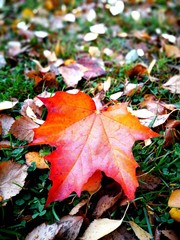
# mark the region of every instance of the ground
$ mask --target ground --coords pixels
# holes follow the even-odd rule
[[[26,235],[42,223],[52,224],[68,215],[72,208],[85,199],[85,205],[81,207],[75,215],[82,217],[83,223],[77,235],[81,237],[88,226],[95,218],[121,219],[127,206],[126,200],[121,188],[114,180],[106,177],[104,173],[100,189],[91,194],[85,190],[79,198],[74,192],[66,200],[54,202],[44,208],[48,193],[52,183],[49,179],[49,168],[42,169],[35,163],[27,164],[27,152],[38,152],[42,157],[47,155],[55,149],[48,144],[33,146],[27,145],[33,141],[33,131],[31,126],[29,132],[22,130],[21,137],[14,128],[12,123],[23,115],[27,117],[32,124],[40,124],[36,120],[46,121],[47,111],[45,107],[37,109],[29,100],[46,91],[52,95],[58,91],[67,91],[77,89],[87,94],[102,106],[119,102],[127,102],[132,112],[145,124],[160,135],[149,142],[137,141],[133,147],[133,155],[138,164],[137,174],[139,183],[134,200],[130,204],[120,228],[102,239],[118,239],[123,236],[127,238],[142,239],[132,230],[129,221],[133,221],[152,236],[154,240],[165,239],[179,239],[169,237],[168,233],[177,235],[178,223],[177,218],[169,214],[168,200],[173,191],[180,188],[179,176],[180,170],[179,157],[180,153],[179,136],[179,105],[180,82],[178,61],[180,57],[179,20],[178,15],[179,7],[175,1],[60,1],[56,0],[36,1],[0,1],[0,104],[6,101],[18,101],[13,107],[9,107],[0,105],[1,138],[0,147],[1,154],[0,163],[12,161],[26,167],[26,175],[25,180],[19,183],[21,191],[4,199],[3,190],[4,183],[0,185],[1,207],[0,220],[0,239],[25,239]],[[96,216],[97,202],[104,197],[109,199],[103,200],[109,207],[99,210],[103,214]],[[6,174],[4,165],[0,165],[0,178],[3,183]],[[148,110],[140,114],[137,110]],[[26,110],[30,105],[30,113]]]

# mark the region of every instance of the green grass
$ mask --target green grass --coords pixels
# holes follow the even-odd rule
[[[123,96],[117,100],[123,102],[128,101],[134,109],[139,109],[140,102],[143,101],[145,94],[153,94],[160,100],[170,104],[175,103],[177,106],[180,101],[179,96],[168,91],[162,88],[162,84],[166,82],[173,75],[177,74],[176,70],[172,70],[171,65],[175,66],[178,64],[176,59],[166,57],[155,44],[138,40],[133,37],[123,38],[116,36],[112,38],[112,31],[111,26],[119,24],[122,30],[130,34],[132,30],[146,30],[150,35],[155,33],[156,28],[160,28],[164,32],[169,31],[170,34],[176,34],[176,30],[173,31],[172,26],[164,23],[160,23],[157,15],[159,10],[168,8],[165,3],[167,1],[157,1],[152,8],[152,13],[149,18],[143,19],[139,22],[132,21],[132,18],[124,13],[116,17],[112,17],[107,9],[103,9],[98,6],[97,12],[98,18],[97,22],[103,22],[108,28],[107,34],[98,37],[98,39],[92,42],[83,42],[81,35],[89,31],[89,27],[97,21],[90,23],[83,18],[78,18],[76,23],[79,27],[76,33],[76,28],[72,31],[67,31],[71,25],[70,23],[65,23],[65,28],[61,30],[55,30],[47,29],[39,25],[32,26],[37,30],[44,30],[48,32],[51,37],[43,41],[39,41],[36,37],[27,42],[15,31],[11,27],[12,22],[19,17],[22,10],[27,7],[33,9],[38,6],[39,2],[30,0],[16,7],[6,4],[4,11],[4,16],[10,15],[8,19],[4,17],[6,30],[0,31],[2,42],[0,49],[6,57],[7,64],[0,71],[0,102],[14,98],[19,99],[19,103],[12,109],[3,111],[17,119],[20,115],[19,111],[25,99],[36,97],[37,93],[34,90],[34,81],[26,76],[26,71],[35,69],[35,65],[31,59],[38,59],[44,67],[48,63],[43,54],[43,49],[54,50],[56,44],[59,40],[62,51],[58,57],[65,60],[70,58],[77,59],[79,52],[75,45],[84,45],[85,53],[88,53],[89,46],[97,46],[101,51],[106,47],[112,49],[117,55],[120,54],[126,55],[131,49],[130,39],[135,44],[142,43],[146,45],[151,53],[147,58],[147,56],[140,58],[135,62],[130,64],[117,65],[113,58],[102,54],[102,60],[113,63],[106,67],[107,72],[106,76],[88,81],[82,81],[78,84],[78,88],[92,96],[92,90],[100,83],[106,81],[108,76],[112,77],[112,81],[110,89],[106,93],[104,102],[110,101],[110,95],[124,89],[124,81],[127,79],[134,83],[138,83],[138,79],[128,79],[126,72],[137,63],[144,61],[148,66],[153,58],[158,59],[151,73],[152,76],[158,79],[157,81],[147,81],[147,75],[141,81],[146,83],[140,91],[130,96]],[[161,137],[153,139],[151,145],[145,147],[143,143],[138,140],[133,147],[133,154],[140,167],[140,170],[145,173],[149,173],[158,177],[161,181],[157,188],[150,190],[146,190],[140,187],[137,189],[136,198],[132,202],[128,211],[125,217],[125,223],[128,229],[130,228],[126,221],[134,220],[137,224],[150,233],[154,233],[157,226],[161,225],[168,228],[173,229],[176,224],[169,214],[168,199],[172,191],[180,187],[179,174],[180,176],[180,165],[179,161],[180,151],[180,147],[179,143],[175,142],[169,147],[164,148],[164,127],[160,126],[154,130],[161,133]],[[90,196],[87,192],[82,193],[81,198],[72,193],[65,201],[51,203],[47,208],[43,208],[52,182],[48,179],[49,174],[49,170],[40,170],[34,165],[28,168],[28,174],[25,185],[19,194],[11,199],[5,201],[6,205],[0,202],[0,239],[16,239],[23,240],[29,231],[43,222],[53,223],[69,213],[70,210],[81,200]],[[45,156],[53,150],[50,146],[28,146],[26,141],[20,141],[10,134],[1,137],[1,140],[9,140],[14,147],[1,149],[0,162],[12,160],[21,164],[25,164],[25,153],[35,150],[40,151]],[[39,57],[31,57],[28,52],[20,54],[14,58],[7,57],[7,43],[14,40],[22,41],[24,45],[28,44],[31,50],[35,50],[39,53]],[[118,207],[105,213],[103,217],[118,219],[124,214],[125,207]],[[91,214],[99,197],[98,192],[91,197],[91,203],[88,208],[87,217],[92,220]],[[61,76],[57,76],[59,86],[57,90],[66,90],[66,86]],[[106,191],[106,185],[113,181],[105,177],[103,184],[102,189]],[[176,110],[172,115],[172,119],[179,119],[179,114]],[[74,6],[82,3],[77,1],[74,5],[70,4],[67,8],[69,12]],[[47,90],[54,93],[54,88],[46,88],[42,87],[42,91]],[[54,15],[57,10],[52,10],[49,14]],[[14,14],[11,14],[11,6]],[[86,214],[86,212],[83,208],[83,214]],[[137,7],[142,8],[138,4]],[[127,5],[127,10],[130,6]]]

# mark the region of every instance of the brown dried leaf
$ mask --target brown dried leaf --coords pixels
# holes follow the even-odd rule
[[[49,225],[45,223],[44,223],[40,225],[34,229],[26,236],[25,240],[40,240],[44,239],[49,240],[54,240],[55,235],[57,234],[59,229],[60,229],[60,227],[58,223],[56,223]]]
[[[118,201],[121,196],[121,193],[118,194],[114,197],[113,197],[106,195],[104,196],[99,200],[93,213],[92,212],[93,217],[98,218],[106,211],[110,208]]]
[[[34,79],[35,83],[35,91],[37,92],[41,91],[43,87],[52,87],[57,88],[58,86],[58,80],[57,82],[55,73],[51,72],[44,72],[44,73],[40,71],[37,71],[39,72],[33,70],[33,71],[28,72],[26,75],[29,77]]]
[[[171,57],[180,58],[180,48],[178,48],[178,47],[174,45],[164,44],[164,49],[167,57]]]
[[[0,164],[0,196],[5,200],[17,195],[21,190],[24,185],[26,176],[27,176],[27,167],[26,165],[22,165],[9,160],[10,161],[2,162]]]
[[[132,33],[134,37],[135,37],[140,40],[144,41],[152,39],[151,38],[151,37],[147,32],[138,30],[134,30],[136,31],[132,31],[134,32]]]
[[[164,105],[163,107],[161,103],[154,95],[150,94],[146,94],[144,97],[144,99],[141,103],[140,101],[140,107],[143,108],[147,108],[147,109],[155,114],[159,114],[157,115],[161,114],[161,115],[166,113]]]
[[[133,78],[141,77],[145,75],[149,75],[148,74],[147,66],[144,65],[139,63],[140,64],[137,64],[131,69],[126,72],[126,73],[130,79],[135,79]]]
[[[83,78],[87,79],[85,80],[90,80],[90,79],[102,76],[106,74],[106,71],[100,66],[98,61],[97,60],[93,60],[87,57],[83,57],[79,59],[78,59],[77,63],[81,65],[86,68],[88,69],[84,72]]]
[[[148,174],[144,174],[140,173],[139,175],[138,173],[139,177],[138,177],[141,182],[140,187],[143,189],[149,190],[153,190],[158,186],[161,181],[159,178],[153,175],[146,173]]]
[[[81,226],[83,222],[83,217],[79,216],[64,216],[59,223],[60,228],[57,234],[54,239],[55,240],[61,240],[59,239],[68,240],[75,240],[77,237],[79,233]]]
[[[161,230],[162,234],[170,240],[179,240],[179,238],[173,230],[162,230],[162,232]]]
[[[31,166],[34,161],[36,163],[36,167],[40,169],[45,169],[49,168],[48,164],[45,161],[44,157],[39,155],[39,153],[37,152],[29,152],[25,154],[26,162],[27,165],[30,166]]]
[[[10,141],[4,140],[5,141],[0,141],[0,150],[2,150],[4,148],[10,148],[12,144],[11,143]]]
[[[165,139],[164,146],[166,147],[171,145],[176,141],[180,141],[180,136],[178,135],[179,129],[178,131],[180,124],[180,120],[168,120],[168,121],[165,126],[166,128],[165,135]]]
[[[127,240],[131,239],[132,240],[136,240],[133,236],[133,235],[128,232],[125,226],[121,225],[123,226],[121,226],[117,229],[111,233],[107,235],[100,239],[103,240]]]
[[[30,119],[26,117],[23,116],[15,121],[11,127],[10,132],[12,134],[18,139],[21,140],[25,140],[30,143],[33,139],[34,135],[34,133],[33,129],[39,127],[39,125],[35,123]]]
[[[9,131],[11,127],[15,120],[10,116],[5,114],[1,114],[0,117],[0,121],[2,129],[2,133],[0,134],[5,135],[6,135]]]

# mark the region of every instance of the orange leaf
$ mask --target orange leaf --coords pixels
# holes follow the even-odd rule
[[[176,207],[180,208],[180,189],[178,189],[174,190],[171,194],[168,202],[168,206],[171,207]]]
[[[96,171],[88,180],[88,182],[83,185],[82,191],[88,191],[92,194],[96,192],[101,186],[101,183],[102,175],[101,171]]]
[[[39,98],[44,103],[48,110],[47,118],[45,122],[40,128],[34,129],[35,134],[34,139],[31,145],[44,144],[49,144],[57,148],[50,155],[45,157],[51,164],[50,179],[54,182],[50,190],[46,205],[54,201],[66,199],[73,191],[80,195],[84,185],[93,174],[98,170],[103,171],[107,176],[112,178],[120,184],[128,198],[133,200],[138,183],[135,170],[138,165],[135,161],[131,150],[133,145],[136,140],[144,140],[153,137],[160,136],[147,127],[141,125],[137,118],[127,111],[127,103],[117,104],[101,110],[96,110],[94,101],[87,95],[81,92],[75,94],[71,94],[64,92],[57,92],[52,98]]]
[[[27,165],[30,166],[31,166],[34,161],[36,163],[36,167],[40,169],[45,169],[49,168],[49,167],[45,161],[45,158],[41,156],[40,156],[38,152],[29,152],[25,154],[26,162]]]

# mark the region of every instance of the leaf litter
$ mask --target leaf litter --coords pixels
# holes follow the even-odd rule
[[[177,20],[171,10],[162,12],[158,7],[159,28],[152,31],[128,29],[133,22],[137,25],[146,17],[147,22],[157,5],[151,1],[138,3],[138,10],[136,0],[133,6],[126,1],[107,1],[97,3],[84,4],[75,8],[73,3],[69,12],[68,8],[72,4],[68,2],[60,7],[57,2],[49,0],[34,10],[27,8],[23,9],[17,20],[13,18],[12,25],[6,25],[5,14],[2,15],[0,23],[8,47],[0,54],[6,58],[2,60],[2,67],[6,67],[9,63],[18,65],[22,60],[22,56],[31,57],[32,67],[27,70],[34,80],[34,91],[40,93],[44,90],[52,90],[51,93],[42,93],[42,97],[51,97],[57,89],[61,89],[61,76],[66,85],[67,89],[78,88],[93,95],[93,99],[98,111],[108,110],[108,100],[112,98],[111,107],[119,100],[123,102],[128,101],[132,108],[131,112],[139,118],[142,123],[144,118],[148,127],[152,122],[158,133],[166,128],[164,147],[170,147],[178,141],[178,123],[175,119],[177,111],[177,105],[166,103],[166,94],[173,94],[177,101],[178,90],[178,68],[173,64],[173,71],[168,81],[159,75],[154,76],[154,72],[158,72],[158,63],[159,53],[164,52],[168,58],[179,59],[178,40],[172,32],[177,30]],[[115,212],[117,208],[127,201],[125,195],[107,194],[107,185],[103,183],[105,176],[101,171],[97,171],[82,185],[82,191],[88,190],[90,197],[78,205],[77,199],[73,193],[63,201],[55,204],[67,203],[73,195],[73,201],[69,203],[77,206],[74,212],[80,220],[78,225],[74,224],[66,231],[56,236],[55,239],[65,238],[70,239],[76,239],[78,235],[82,236],[83,232],[93,220],[93,212],[95,217],[105,216],[111,218],[119,219]],[[47,119],[44,115],[43,102],[37,97],[24,102],[20,113],[23,117],[17,117],[17,102],[5,101],[0,102],[0,109],[3,115],[0,128],[1,136],[0,148],[8,160],[7,149],[14,149],[14,142],[7,141],[11,133],[20,141],[26,140],[29,144],[33,141],[34,129],[40,127]],[[78,31],[78,39],[74,47],[79,53],[74,56],[70,54],[67,59],[68,45],[63,46],[63,38],[59,40],[58,33],[65,31],[74,34]],[[140,187],[146,194],[146,189],[153,191],[163,184],[156,176],[145,172],[142,176]],[[44,224],[41,231],[36,234],[41,238],[46,232],[49,240],[56,235],[59,222],[54,225]],[[134,233],[125,231],[121,235],[121,227],[107,235],[119,239],[117,236],[132,238]],[[27,163],[31,172],[34,166],[31,162],[35,162],[38,169],[39,153],[35,153]],[[109,15],[117,25],[111,26],[110,22],[101,20],[101,10]],[[166,25],[164,19],[174,24],[170,35],[161,24]],[[96,44],[103,39],[112,39],[112,44],[103,46]],[[142,92],[154,94],[146,103],[142,99]],[[132,64],[131,68],[125,71],[125,76],[121,77],[123,67],[126,62]],[[113,45],[113,40],[117,36],[119,44],[117,50]],[[155,92],[151,91],[151,87],[155,82],[159,89]],[[15,39],[9,39],[8,31],[15,33]],[[26,168],[24,154],[19,162],[23,162],[22,168]],[[170,215],[177,220],[177,208]],[[83,23],[84,29],[80,34],[79,20]],[[28,146],[36,151],[44,146]],[[133,99],[134,95],[141,100],[136,104]],[[164,91],[160,99],[156,99],[160,91]],[[26,219],[26,215],[21,218],[17,217],[16,222],[20,223],[20,219]],[[166,4],[167,9],[174,9],[173,4],[169,7],[169,3]],[[164,235],[169,236],[166,229],[161,231]],[[74,221],[70,218],[67,222],[67,226]],[[149,202],[150,206],[155,207],[154,202]],[[52,234],[48,235],[52,225]],[[11,114],[5,115],[8,109]],[[17,3],[15,11],[20,7]],[[25,80],[33,81],[25,76]],[[122,44],[124,40],[126,43],[122,48]],[[65,75],[60,69],[65,69]],[[142,143],[144,149],[148,146]],[[81,86],[86,83],[84,90]],[[171,188],[177,186],[169,184]],[[127,25],[126,18],[130,19]],[[83,229],[80,228],[83,221]],[[8,19],[12,20],[11,14]],[[115,76],[115,72],[120,75]],[[151,141],[149,146],[153,146]],[[33,226],[37,225],[34,221]],[[146,65],[150,64],[148,69]],[[14,198],[12,200],[16,205]],[[19,211],[18,216],[22,214]],[[49,135],[52,133],[52,128]]]

